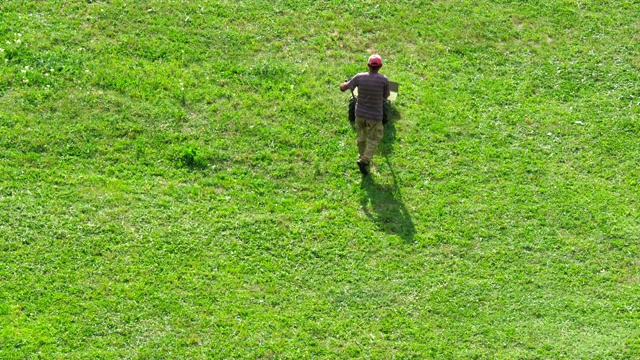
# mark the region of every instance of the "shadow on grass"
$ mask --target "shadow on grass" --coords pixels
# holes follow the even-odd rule
[[[388,111],[388,122],[384,126],[384,133],[383,138],[379,146],[378,151],[381,155],[387,158],[387,161],[389,161],[389,157],[393,152],[393,147],[396,137],[395,122],[401,119],[401,114],[395,106],[390,103],[386,106],[386,111]]]
[[[386,163],[392,178],[392,184],[384,185],[377,183],[372,175],[363,178],[361,186],[366,192],[366,197],[362,199],[362,207],[367,216],[374,221],[381,230],[387,233],[396,234],[402,238],[405,242],[413,242],[416,231],[411,217],[407,209],[402,200],[402,195],[398,183],[399,179],[393,167],[390,157],[393,151],[393,145],[396,136],[395,121],[401,118],[399,112],[394,109],[393,116],[385,126],[384,131],[384,136],[379,149],[379,153],[386,158]]]
[[[377,225],[380,230],[390,234],[395,234],[399,236],[406,242],[413,242],[416,231],[411,217],[406,207],[402,201],[400,192],[396,182],[391,185],[383,185],[376,183],[372,176],[368,176],[362,179],[361,187],[366,190],[366,196],[362,201],[362,207],[366,215]]]

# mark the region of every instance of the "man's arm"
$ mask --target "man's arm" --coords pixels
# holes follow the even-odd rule
[[[354,89],[356,86],[357,88],[357,75],[353,77],[353,78],[345,80],[341,85],[340,83],[340,90],[344,92],[345,91],[351,88],[353,84]]]

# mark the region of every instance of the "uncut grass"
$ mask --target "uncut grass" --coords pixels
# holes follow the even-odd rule
[[[60,2],[55,5],[15,2],[0,5],[5,19],[0,26],[3,68],[0,77],[0,223],[1,251],[0,354],[7,357],[285,357],[632,358],[638,354],[638,282],[637,59],[632,45],[637,38],[636,3],[620,1],[610,8],[599,3],[397,2],[391,5],[356,2],[220,2],[190,3]],[[402,86],[396,107],[401,115],[386,131],[371,180],[362,181],[354,167],[354,134],[346,120],[346,96],[337,91],[337,83],[363,69],[359,64],[373,50],[388,59],[383,72]],[[204,166],[186,167],[180,160],[187,148],[196,148]]]

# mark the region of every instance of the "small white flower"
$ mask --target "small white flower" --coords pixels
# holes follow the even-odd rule
[[[6,44],[11,45],[11,42],[10,41],[6,41]]]
[[[27,79],[23,79],[23,83],[27,83],[30,81]]]
[[[0,48],[0,52],[4,52],[6,50],[4,48]]]
[[[28,71],[26,69],[22,69],[21,71],[22,73],[26,73]]]
[[[17,44],[21,44],[21,40],[20,39],[16,39],[15,42]]]
[[[45,73],[44,76],[47,77],[49,76],[49,73]]]
[[[51,67],[50,72],[53,73],[54,71],[53,67],[52,69]]]

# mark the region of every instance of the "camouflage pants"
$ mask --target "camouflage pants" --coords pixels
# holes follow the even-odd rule
[[[375,151],[383,137],[383,125],[382,121],[374,121],[356,117],[355,123],[357,135],[357,143],[359,155],[359,160],[368,163],[372,160]]]

